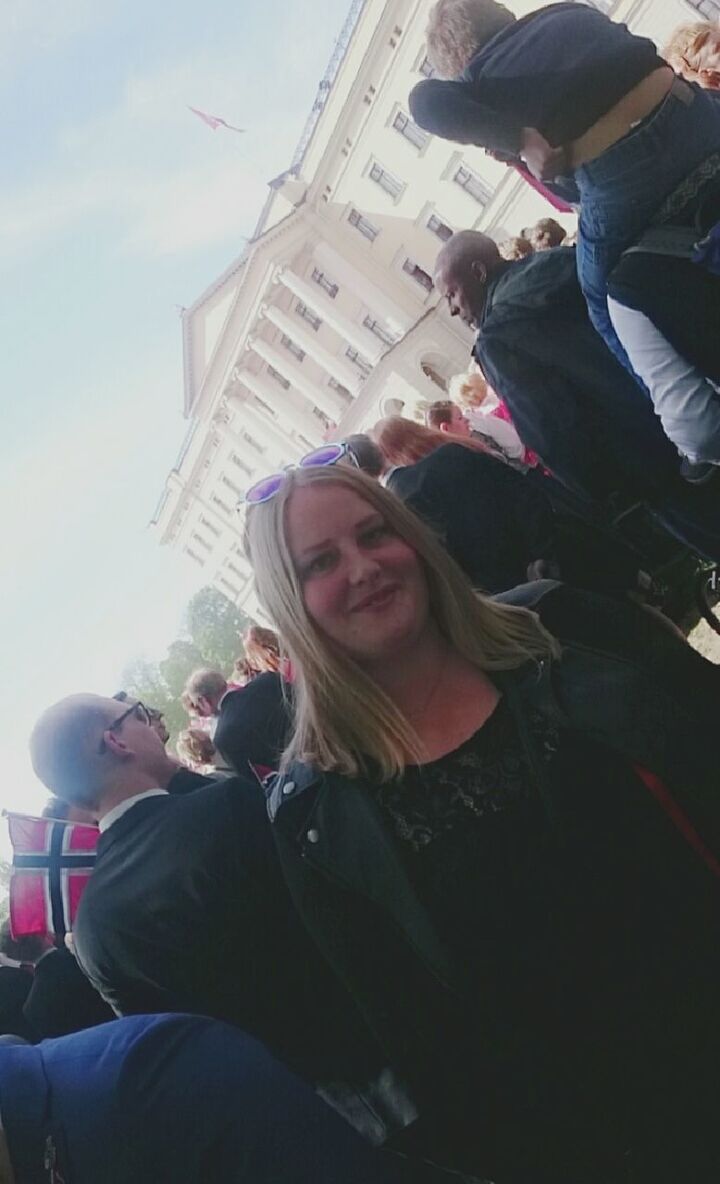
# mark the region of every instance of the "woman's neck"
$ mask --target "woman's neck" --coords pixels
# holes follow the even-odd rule
[[[394,661],[370,673],[415,731],[425,751],[425,759],[433,760],[451,751],[479,729],[494,709],[499,698],[499,691],[485,673],[466,659],[434,627],[402,655],[397,655]]]

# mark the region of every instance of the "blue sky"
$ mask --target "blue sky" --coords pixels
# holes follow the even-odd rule
[[[42,707],[71,690],[115,691],[125,662],[140,654],[159,655],[175,634],[182,609],[197,584],[193,570],[178,554],[159,546],[146,527],[184,434],[179,306],[189,305],[240,251],[264,200],[267,181],[288,165],[350,0],[265,0],[261,6],[214,0],[3,0],[0,10],[0,88],[4,129],[0,161],[0,336],[2,558],[0,562],[0,748],[4,770],[0,806],[33,812],[47,796],[33,778],[27,755],[27,735]],[[212,130],[187,110],[188,103],[248,129],[246,135]]]

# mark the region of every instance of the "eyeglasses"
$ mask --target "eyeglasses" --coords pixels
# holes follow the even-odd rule
[[[290,472],[296,469],[331,466],[346,457],[358,468],[358,463],[352,449],[343,443],[325,445],[312,451],[301,458],[296,465],[287,466],[284,470],[263,478],[248,489],[240,501],[239,505],[257,505],[269,501],[278,493]]]
[[[116,732],[121,728],[126,719],[132,716],[146,725],[150,726],[152,717],[149,709],[141,701],[136,701],[125,711],[107,727],[106,731]],[[105,740],[101,740],[99,751],[102,753],[105,748]]]

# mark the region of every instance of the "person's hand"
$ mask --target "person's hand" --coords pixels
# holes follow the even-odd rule
[[[533,128],[523,128],[522,132],[520,156],[525,162],[530,171],[539,181],[550,181],[568,171],[567,155],[564,148],[553,148],[540,132]]]

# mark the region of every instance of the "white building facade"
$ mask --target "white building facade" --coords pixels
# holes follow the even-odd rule
[[[410,118],[406,99],[415,82],[430,71],[423,39],[431,0],[354,0],[295,156],[287,172],[274,180],[253,236],[243,253],[183,315],[184,411],[191,424],[179,458],[168,477],[152,522],[160,542],[180,548],[210,582],[251,615],[259,615],[249,567],[242,550],[242,517],[236,506],[247,486],[329,439],[362,430],[384,413],[419,414],[425,403],[442,397],[448,378],[467,369],[472,336],[440,306],[431,278],[437,251],[453,231],[476,228],[500,241],[549,214],[571,227],[573,216],[560,216],[513,171],[489,159],[478,148],[453,145],[421,131]],[[720,17],[720,0],[598,0],[595,5],[661,45],[678,23]],[[519,16],[539,6],[538,0],[508,0]]]

